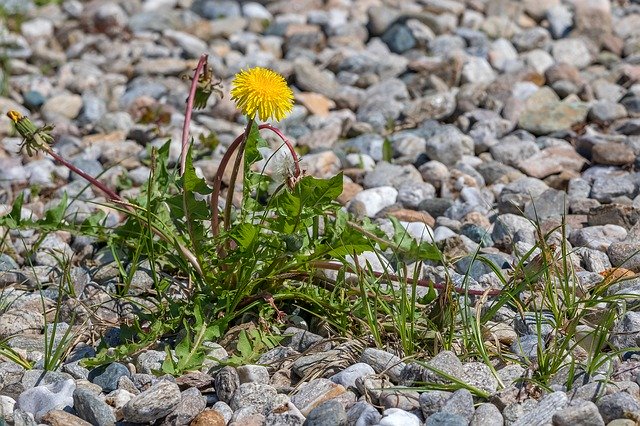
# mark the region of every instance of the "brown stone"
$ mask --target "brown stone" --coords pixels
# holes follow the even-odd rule
[[[468,223],[473,224],[481,227],[485,229],[489,229],[491,225],[490,221],[484,214],[474,211],[466,214],[462,220],[463,225]]]
[[[190,426],[226,426],[226,422],[222,414],[215,410],[205,410],[199,414],[191,421]]]
[[[327,379],[321,378],[319,379],[314,379],[306,385],[304,389],[292,397],[292,401],[296,407],[298,407],[301,413],[306,416],[308,415],[310,411],[324,402],[334,398],[346,392],[346,390],[342,385],[336,384]]]
[[[62,410],[53,410],[44,415],[42,419],[42,423],[54,426],[91,426],[90,423],[76,416],[66,412]]]
[[[419,211],[407,209],[401,209],[387,212],[386,217],[392,216],[401,221],[410,222],[421,222],[426,224],[431,227],[435,227],[435,219],[428,213],[423,211]]]
[[[554,174],[565,172],[569,170],[577,172],[581,170],[584,165],[587,161],[572,148],[564,146],[552,146],[541,151],[533,156],[518,164],[518,168],[529,176],[542,179]]]
[[[343,205],[346,205],[355,195],[363,190],[362,186],[358,184],[351,182],[344,182],[343,187],[343,191],[337,200]]]
[[[591,209],[588,216],[588,225],[591,226],[611,224],[621,226],[628,230],[640,220],[640,210],[630,205],[614,204],[605,204]]]
[[[320,116],[324,117],[329,114],[329,110],[335,108],[336,105],[335,102],[323,95],[318,93],[308,92],[300,93],[295,95],[295,99],[303,105],[311,114]]]
[[[594,145],[592,151],[592,159],[594,163],[598,164],[619,166],[633,163],[635,160],[635,155],[633,149],[623,143],[613,142],[607,142]]]
[[[585,83],[580,74],[580,72],[575,66],[565,63],[561,62],[551,66],[545,72],[545,77],[548,84],[552,84],[558,81],[563,80],[569,81],[573,83],[578,86],[580,86]]]
[[[191,387],[194,387],[200,390],[211,388],[214,382],[212,375],[197,371],[187,373],[177,378],[176,379],[176,384],[180,387],[181,391]]]

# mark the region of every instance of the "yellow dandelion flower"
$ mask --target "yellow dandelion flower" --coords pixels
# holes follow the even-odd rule
[[[244,114],[253,119],[258,114],[260,120],[265,121],[271,118],[274,118],[279,121],[285,117],[293,108],[293,93],[282,76],[274,71],[260,67],[256,67],[246,70],[244,70],[237,74],[232,82],[231,99],[235,100],[237,106]]]

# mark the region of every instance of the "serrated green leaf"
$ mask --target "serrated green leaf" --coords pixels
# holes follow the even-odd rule
[[[64,192],[62,198],[60,202],[57,206],[53,208],[48,210],[45,214],[44,220],[42,222],[43,225],[53,225],[57,226],[61,223],[64,217],[64,214],[67,208],[68,200],[66,191]]]
[[[230,236],[237,242],[240,247],[245,249],[250,247],[256,240],[259,234],[260,228],[256,225],[248,223],[242,223],[235,226],[231,231]]]
[[[24,194],[21,192],[16,198],[13,205],[11,210],[8,215],[0,218],[0,223],[4,224],[10,228],[16,228],[20,226],[22,221],[21,212],[24,200]]]
[[[175,363],[173,359],[170,351],[168,347],[166,348],[165,349],[166,355],[161,368],[163,372],[167,374],[174,375],[177,373]]]
[[[244,153],[245,157],[245,171],[249,170],[250,166],[256,162],[262,159],[262,156],[258,149],[259,148],[264,148],[269,146],[265,139],[261,135],[258,127],[255,122],[252,127],[245,143]]]
[[[208,186],[203,178],[198,177],[194,168],[192,158],[192,145],[190,145],[187,154],[185,165],[185,170],[181,180],[183,190],[190,192],[195,192],[204,195],[209,194],[213,191]]]
[[[243,359],[249,359],[253,351],[253,348],[248,335],[244,329],[239,334],[238,338],[238,342],[236,347],[240,354]]]

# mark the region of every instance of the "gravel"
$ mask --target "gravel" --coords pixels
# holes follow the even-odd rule
[[[195,114],[190,131],[203,158],[194,164],[210,181],[218,167],[210,162],[240,133],[243,125],[229,99],[229,83],[237,71],[259,65],[280,71],[295,90],[296,108],[278,127],[303,151],[306,173],[324,179],[344,170],[345,190],[339,201],[347,211],[375,222],[390,235],[394,232],[389,216],[394,214],[411,239],[436,242],[447,256],[458,261],[451,269],[425,262],[420,278],[461,281],[468,270],[470,288],[501,288],[495,268],[509,276],[514,265],[537,241],[536,221],[544,232],[556,229],[563,217],[570,264],[577,277],[576,294],[589,290],[614,268],[631,278],[602,290],[608,295],[640,295],[636,274],[640,272],[640,161],[640,71],[638,60],[640,10],[634,2],[544,0],[522,2],[435,0],[322,2],[318,0],[245,2],[230,0],[63,1],[36,8],[34,1],[0,1],[4,13],[20,13],[21,26],[5,25],[0,31],[0,50],[6,63],[0,71],[0,80],[10,77],[0,97],[0,212],[7,213],[19,192],[25,196],[22,217],[39,219],[67,193],[69,222],[79,223],[106,202],[98,190],[85,189],[83,180],[47,158],[30,158],[15,151],[20,145],[4,112],[14,108],[40,124],[54,124],[55,149],[75,165],[126,196],[137,196],[147,181],[147,149],[172,138],[171,158],[177,159],[188,81],[184,77],[204,52],[226,95]],[[612,365],[613,386],[596,399],[599,373],[589,377],[574,391],[567,391],[567,383],[553,384],[553,392],[527,388],[514,379],[534,372],[539,353],[552,343],[554,324],[544,313],[500,308],[484,331],[505,351],[510,350],[527,369],[513,362],[491,366],[444,351],[407,360],[402,352],[330,340],[320,330],[301,322],[288,324],[290,337],[249,365],[222,366],[234,348],[206,341],[208,357],[202,369],[173,378],[159,375],[167,354],[162,346],[144,349],[130,360],[87,369],[78,362],[97,353],[91,334],[111,347],[125,338],[118,327],[99,328],[131,321],[131,306],[113,297],[122,268],[135,271],[126,296],[140,305],[155,288],[149,262],[120,265],[92,239],[60,231],[47,234],[9,229],[0,256],[0,339],[36,366],[30,370],[0,356],[0,416],[10,424],[113,424],[119,421],[157,424],[397,425],[606,424],[640,416],[640,393],[622,383],[638,381],[637,353],[628,349],[640,343],[638,302],[630,298],[610,329],[610,346],[622,352]],[[48,314],[57,303],[56,284],[64,272],[59,259],[73,260],[71,281],[75,296],[63,298],[54,347],[77,314],[90,328],[56,372],[44,372],[45,337],[54,329]],[[491,396],[480,399],[465,388],[454,392],[393,389],[418,382],[451,383],[426,364]],[[396,259],[380,259],[370,251],[358,257],[379,271],[395,267]],[[198,138],[214,131],[220,144],[214,154]],[[106,217],[113,226],[123,219],[115,210]],[[557,244],[563,237],[558,230],[548,237]],[[546,318],[538,331],[535,318]]]

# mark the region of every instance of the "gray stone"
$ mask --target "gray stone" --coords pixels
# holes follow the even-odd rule
[[[632,311],[628,311],[617,321],[611,332],[610,342],[614,348],[622,350],[636,346],[636,341],[640,333],[640,313]]]
[[[392,78],[380,82],[369,87],[365,93],[363,102],[359,105],[356,115],[358,121],[369,123],[377,131],[382,131],[399,118],[405,103],[409,96],[405,83],[398,79]]]
[[[231,398],[229,406],[235,411],[241,408],[254,407],[257,412],[267,415],[274,408],[287,401],[289,398],[282,394],[278,394],[275,388],[270,385],[252,382],[253,383],[245,383],[240,385]]]
[[[324,378],[317,378],[299,387],[298,392],[291,397],[291,401],[300,411],[303,415],[307,416],[315,407],[324,402],[339,396],[345,393],[345,388],[342,386]]]
[[[380,426],[420,426],[421,423],[419,418],[415,415],[409,412],[399,409],[395,408],[386,409],[383,413],[383,417],[378,424]]]
[[[382,416],[374,406],[365,401],[358,401],[349,408],[347,412],[348,425],[367,426],[378,424]]]
[[[396,202],[398,191],[394,188],[390,186],[381,186],[375,188],[367,189],[357,193],[353,198],[349,206],[350,211],[354,208],[362,209],[363,214],[369,217],[373,217],[384,208],[392,205]]]
[[[613,420],[626,418],[627,414],[638,413],[640,410],[640,403],[632,396],[626,392],[618,392],[603,396],[597,400],[596,404],[600,414],[606,425]]]
[[[606,251],[612,243],[623,241],[627,236],[627,231],[622,226],[608,224],[607,225],[591,226],[586,227],[572,231],[569,236],[569,242],[576,247],[585,247],[596,250],[602,251]]]
[[[627,116],[626,108],[621,104],[606,100],[600,100],[593,104],[588,114],[589,119],[602,123],[609,123]]]
[[[447,383],[450,381],[440,376],[439,373],[429,368],[429,367],[447,374],[447,375],[452,376],[461,380],[465,380],[464,367],[456,355],[450,351],[441,351],[434,357],[425,363],[425,369],[423,379],[424,382]]]
[[[165,425],[178,426],[189,425],[194,418],[206,408],[206,399],[197,388],[192,387],[185,390],[181,393],[181,400],[174,410],[169,414],[167,416],[162,424]]]
[[[541,312],[523,312],[520,314],[515,316],[514,321],[513,328],[520,336],[533,335],[541,335],[543,340],[551,333],[555,330],[555,321],[552,315],[549,312],[543,311]]]
[[[553,43],[552,50],[552,54],[556,62],[564,62],[574,66],[580,69],[587,67],[592,61],[592,56],[586,44],[583,40],[576,38],[564,38]]]
[[[537,154],[540,151],[535,142],[528,140],[524,140],[514,137],[508,137],[503,139],[498,143],[492,146],[489,150],[495,160],[508,165],[517,166],[522,161]]]
[[[117,389],[118,380],[123,376],[131,378],[131,374],[125,365],[118,363],[112,363],[106,366],[97,367],[90,371],[88,378],[91,382],[96,384],[102,387],[103,391],[110,392]]]
[[[407,181],[398,187],[398,194],[397,201],[401,203],[405,207],[411,209],[417,209],[422,201],[426,199],[432,198],[435,196],[436,190],[432,184],[425,182],[421,182]]]
[[[517,355],[521,360],[534,362],[538,359],[538,354],[539,346],[543,346],[539,349],[544,351],[544,341],[537,335],[525,335],[520,337],[511,345],[511,349],[513,353]]]
[[[598,410],[598,407],[592,401],[574,401],[567,407],[556,412],[553,416],[552,420],[554,425],[561,426],[570,426],[579,424],[586,426],[604,426],[605,424],[603,419]]]
[[[415,47],[416,45],[416,40],[411,31],[407,26],[402,23],[397,23],[393,25],[383,34],[382,39],[388,46],[391,51],[395,53],[401,54]]]
[[[0,362],[0,390],[2,394],[14,398],[12,399],[17,399],[20,394],[24,391],[25,387],[22,383],[22,379],[25,373],[25,368],[11,361],[6,361],[4,362]]]
[[[419,393],[414,391],[406,390],[385,389],[380,393],[379,400],[379,404],[386,409],[393,408],[398,408],[407,411],[412,411],[417,409],[420,407],[419,400]]]
[[[476,409],[469,425],[470,426],[501,426],[505,423],[502,415],[500,411],[494,404],[488,403],[481,403]]]
[[[392,164],[382,161],[377,164],[373,171],[367,173],[363,182],[364,188],[373,188],[387,186],[391,186],[397,189],[408,182],[422,183],[422,178],[420,172],[412,165],[404,165],[404,166]]]
[[[522,231],[534,233],[535,231],[535,227],[530,220],[518,215],[509,213],[500,215],[496,219],[491,236],[495,244],[509,249],[514,241],[514,238],[517,232]]]
[[[462,83],[472,83],[486,84],[490,83],[496,79],[496,75],[488,61],[482,57],[469,56],[462,68]]]
[[[573,24],[573,13],[565,4],[557,4],[546,11],[546,17],[549,23],[549,29],[553,38],[558,39],[566,36]]]
[[[509,269],[511,258],[506,255],[495,253],[489,253],[485,254],[482,254],[482,260],[476,258],[472,255],[466,256],[457,261],[455,266],[458,273],[465,275],[467,274],[471,277],[477,280],[483,275],[490,273],[494,270],[492,268],[487,262],[494,265],[497,269]]]
[[[241,384],[251,382],[263,383],[265,384],[269,383],[269,373],[267,368],[263,366],[259,365],[244,365],[240,366],[236,369]]]
[[[426,421],[425,426],[468,426],[469,422],[466,418],[457,414],[445,412],[438,412],[428,417]]]
[[[387,375],[393,383],[399,383],[404,368],[406,364],[398,357],[390,353],[383,350],[372,348],[366,348],[362,353],[359,362],[370,365],[376,373],[383,373]]]
[[[599,273],[608,269],[612,266],[606,252],[585,247],[578,247],[574,249],[574,253],[580,258],[580,264],[586,271]]]
[[[545,191],[541,194],[537,198],[526,203],[524,211],[526,217],[538,222],[553,217],[564,217],[568,212],[568,201],[565,192],[550,188]]]
[[[526,413],[517,420],[513,425],[516,426],[525,426],[533,424],[546,424],[550,423],[554,413],[566,407],[568,403],[568,399],[565,392],[558,391],[545,395],[532,410]]]
[[[468,422],[470,422],[475,410],[474,405],[473,396],[468,389],[461,389],[454,392],[447,400],[442,407],[440,411],[446,413],[454,414],[463,418]]]
[[[33,310],[12,309],[0,315],[0,341],[14,335],[31,332],[40,333],[44,326],[44,320],[43,316],[40,312]]]
[[[168,29],[163,32],[164,37],[176,43],[184,52],[186,57],[193,58],[198,58],[202,53],[207,51],[207,43],[192,35],[185,32]]]
[[[607,254],[611,263],[615,267],[622,267],[636,272],[640,272],[640,241],[626,241],[616,242],[610,244],[607,250]]]
[[[445,404],[452,394],[451,392],[436,390],[428,390],[422,393],[421,393],[419,398],[420,408],[425,418],[427,418],[435,413],[439,412]]]
[[[82,97],[76,94],[64,93],[49,98],[42,107],[41,111],[46,120],[50,122],[53,121],[58,121],[62,119],[73,119],[78,116],[82,107]]]
[[[376,372],[368,363],[359,362],[359,363],[354,364],[328,378],[335,383],[341,385],[347,389],[351,388],[355,388],[355,383],[357,378],[373,374]]]
[[[229,405],[233,396],[240,385],[240,381],[238,373],[234,367],[230,366],[225,366],[217,372],[214,378],[214,386],[219,399]]]
[[[238,17],[242,14],[240,5],[234,1],[226,0],[197,0],[192,3],[191,9],[198,14],[207,19],[215,19],[227,17]]]
[[[73,394],[73,405],[78,417],[96,426],[104,426],[115,425],[116,417],[112,409],[104,400],[104,399],[85,388],[76,388]]]
[[[348,423],[347,414],[341,403],[335,400],[330,400],[321,404],[310,411],[306,418],[305,425],[308,426],[346,426]]]
[[[470,385],[483,390],[491,394],[495,393],[499,384],[491,369],[485,364],[481,362],[468,362],[464,364],[464,371],[466,378],[466,383],[470,384]]]
[[[520,127],[536,135],[544,135],[558,131],[562,131],[575,125],[584,122],[588,112],[588,106],[584,103],[576,100],[570,97],[560,101],[557,94],[549,87],[543,87],[528,98],[525,102],[524,110],[520,114],[518,123]]]
[[[322,343],[324,339],[323,337],[304,329],[293,327],[289,327],[282,333],[286,336],[282,343],[282,344],[292,348],[297,351],[303,352],[313,347],[319,350],[325,348],[330,349],[329,345]]]
[[[307,60],[300,59],[294,62],[294,69],[296,81],[296,85],[301,89],[311,92],[319,93],[329,98],[334,98],[339,90],[339,85],[332,72],[320,69]]]
[[[0,418],[4,419],[7,422],[13,423],[13,415],[14,409],[16,402],[14,399],[4,395],[0,395]]]
[[[461,159],[464,154],[468,153],[469,149],[473,150],[473,141],[470,137],[465,135],[456,128],[452,126],[443,126],[433,135],[426,140],[425,152],[429,159],[441,162],[447,166],[452,166]]]
[[[355,152],[369,155],[372,158],[376,161],[382,160],[383,156],[383,149],[384,139],[382,136],[375,134],[363,134],[346,141],[343,146],[347,152]]]
[[[233,415],[233,411],[227,404],[222,401],[217,401],[212,407],[212,409],[216,411],[222,415],[225,421],[225,425],[229,423]]]
[[[50,411],[58,409],[63,409],[68,406],[73,406],[73,395],[76,385],[73,379],[66,380],[46,385],[35,386],[22,392],[17,400],[17,406],[25,412],[33,415],[36,421],[40,421],[43,416]]]
[[[14,426],[37,426],[39,422],[36,422],[32,413],[26,412],[20,408],[15,408],[13,414]],[[51,410],[54,411],[56,410]]]
[[[154,374],[155,372],[162,371],[162,365],[165,360],[167,356],[166,352],[162,351],[148,350],[138,355],[136,362],[136,370],[141,373],[146,374]]]
[[[457,104],[456,98],[454,94],[450,92],[440,92],[418,97],[405,102],[403,106],[403,113],[407,118],[408,121],[415,123],[421,123],[430,119],[440,120],[448,118],[455,112]]]
[[[176,384],[167,380],[159,380],[148,389],[133,397],[122,409],[122,413],[125,421],[136,423],[149,423],[164,417],[173,411],[179,404],[181,400],[180,390]]]
[[[418,158],[424,151],[426,142],[425,139],[415,132],[407,131],[402,131],[395,133],[388,138],[391,143],[394,151],[394,156],[406,157],[412,161]]]
[[[550,44],[551,40],[549,32],[545,29],[541,27],[533,27],[523,31],[520,33],[513,36],[511,41],[519,52],[529,51],[536,49],[545,49]]]

